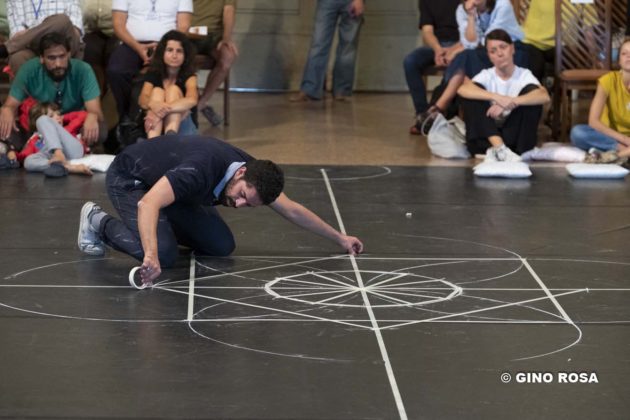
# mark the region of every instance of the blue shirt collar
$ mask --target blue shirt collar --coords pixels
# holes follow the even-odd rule
[[[236,171],[240,168],[245,165],[245,162],[234,162],[229,165],[224,176],[220,182],[216,186],[213,192],[215,199],[218,199],[221,193],[229,181],[234,175]]]

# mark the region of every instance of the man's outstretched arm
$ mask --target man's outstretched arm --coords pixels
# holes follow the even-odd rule
[[[358,238],[342,234],[324,221],[314,213],[298,203],[290,199],[282,192],[277,199],[269,205],[270,207],[284,217],[297,225],[337,243],[349,253],[353,255],[363,252],[363,244]]]

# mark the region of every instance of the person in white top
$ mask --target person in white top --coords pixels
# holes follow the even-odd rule
[[[535,147],[537,143],[537,127],[542,114],[542,105],[551,101],[547,91],[528,69],[521,68],[514,64],[514,44],[508,33],[501,29],[496,29],[486,35],[486,48],[493,67],[483,70],[471,79],[467,79],[457,92],[463,99],[462,104],[466,126],[466,141],[469,152],[473,155],[485,152],[487,161],[520,161],[520,154]]]
[[[133,77],[145,66],[149,64],[151,55],[161,37],[170,30],[174,29],[187,34],[191,22],[193,9],[192,0],[112,0],[112,21],[115,35],[120,41],[120,45],[113,51],[108,64],[107,75],[111,90],[116,102],[119,118],[122,121],[129,111]]]

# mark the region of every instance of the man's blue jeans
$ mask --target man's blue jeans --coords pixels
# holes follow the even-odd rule
[[[323,95],[324,83],[330,51],[336,27],[340,27],[338,31],[339,40],[336,53],[333,75],[333,96],[347,96],[351,95],[354,83],[356,57],[358,45],[359,31],[363,20],[363,16],[355,17],[351,15],[349,9],[351,5],[351,0],[318,0],[316,12],[313,37],[304,72],[300,90],[313,99],[321,99]]]
[[[435,65],[434,56],[435,54],[433,49],[427,46],[423,46],[416,49],[406,56],[403,63],[406,79],[412,98],[416,114],[420,114],[427,110],[429,106],[427,100],[427,96],[426,87],[422,76],[428,67]],[[440,42],[441,47],[448,47],[456,43],[451,41]]]
[[[613,138],[604,134],[585,124],[578,124],[571,129],[570,138],[573,145],[583,150],[587,151],[591,148],[595,148],[601,151],[617,150],[618,142]]]

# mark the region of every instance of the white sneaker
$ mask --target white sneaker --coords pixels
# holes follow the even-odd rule
[[[519,155],[515,153],[504,144],[498,148],[495,148],[495,153],[497,161],[510,162],[519,162],[523,160]]]
[[[94,212],[102,211],[101,208],[92,202],[86,202],[81,210],[80,217],[80,223],[78,235],[78,246],[81,252],[94,256],[102,256],[105,252],[105,247],[103,243],[100,239],[96,230],[91,226],[90,217]]]
[[[498,161],[498,159],[496,153],[496,149],[493,147],[491,147],[487,149],[484,159],[484,162],[494,162]]]

